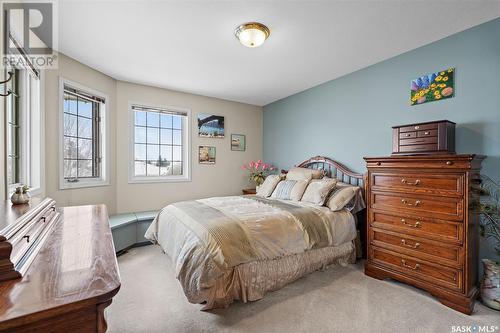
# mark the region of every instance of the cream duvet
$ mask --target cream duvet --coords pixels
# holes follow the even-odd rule
[[[334,212],[328,208],[306,203],[261,198],[254,196],[235,196],[233,197],[218,197],[177,203],[169,205],[162,209],[147,231],[145,237],[160,245],[173,261],[176,276],[180,282],[189,301],[193,303],[205,303],[204,309],[226,306],[235,299],[252,300],[261,298],[266,291],[279,288],[285,282],[298,278],[301,272],[306,273],[332,263],[336,260],[341,263],[349,262],[354,252],[353,240],[357,237],[354,216],[346,210]],[[260,273],[254,272],[256,265],[260,265]],[[267,279],[276,281],[263,281]],[[267,273],[262,275],[267,268]]]

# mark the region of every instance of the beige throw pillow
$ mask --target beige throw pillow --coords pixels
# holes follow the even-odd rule
[[[308,180],[287,180],[289,179],[279,182],[271,196],[272,198],[285,200],[300,201],[305,191],[308,184]]]
[[[257,192],[256,195],[262,197],[266,198],[270,196],[273,192],[276,186],[281,180],[281,176],[279,175],[271,175],[267,176],[263,184],[257,188]]]
[[[306,180],[317,179],[321,179],[323,175],[323,170],[309,169],[307,168],[295,167],[291,169],[287,172],[286,179],[289,180]]]
[[[332,191],[327,201],[326,205],[333,211],[337,211],[343,209],[354,197],[359,189],[360,188],[356,186],[344,185],[337,184],[336,188]]]
[[[319,205],[324,205],[326,199],[331,191],[335,188],[337,181],[336,179],[326,178],[325,179],[313,180],[309,183],[303,196],[300,200],[304,202],[308,202]]]

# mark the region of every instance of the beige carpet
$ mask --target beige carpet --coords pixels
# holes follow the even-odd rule
[[[452,325],[485,325],[500,326],[500,313],[487,308],[478,303],[472,316],[467,316],[443,306],[431,296],[414,288],[392,281],[380,281],[364,276],[361,264],[344,267],[336,267],[314,273],[293,283],[278,291],[270,293],[262,300],[250,303],[233,303],[229,308],[206,312],[200,311],[200,306],[188,303],[174,275],[171,260],[156,246],[146,246],[131,250],[118,258],[123,286],[107,311],[109,332],[245,332],[374,332],[452,332]]]

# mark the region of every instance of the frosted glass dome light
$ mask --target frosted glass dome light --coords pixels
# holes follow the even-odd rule
[[[254,22],[250,22],[241,25],[235,29],[235,36],[239,39],[240,43],[247,47],[254,48],[252,47],[257,47],[263,44],[265,40],[270,36],[270,30],[266,26],[260,23]]]

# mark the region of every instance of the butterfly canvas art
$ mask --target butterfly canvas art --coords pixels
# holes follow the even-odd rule
[[[425,75],[411,81],[410,105],[417,105],[429,102],[446,99],[454,97],[455,90],[454,83],[454,78],[455,68],[451,68],[426,75]]]

